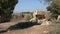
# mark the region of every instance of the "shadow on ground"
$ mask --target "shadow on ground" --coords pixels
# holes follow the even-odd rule
[[[23,29],[31,27],[35,25],[41,25],[36,22],[21,22],[19,23],[9,27],[8,30],[14,30]]]

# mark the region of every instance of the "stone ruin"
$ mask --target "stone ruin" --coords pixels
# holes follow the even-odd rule
[[[46,11],[40,10],[36,10],[33,14],[33,18],[29,21],[36,22],[37,22],[41,24],[42,25],[50,25],[51,23],[51,21],[49,21],[49,18],[51,18],[51,14],[50,11]],[[38,18],[40,15],[41,18],[40,19]]]

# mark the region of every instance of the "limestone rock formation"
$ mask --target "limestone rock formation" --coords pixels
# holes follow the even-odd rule
[[[45,11],[41,10],[37,10],[33,13],[33,17],[30,21],[34,22],[34,21],[42,25],[51,25],[53,23],[50,21],[51,15],[50,11]]]
[[[60,15],[58,15],[57,22],[60,22]]]
[[[42,25],[51,25],[52,23],[52,22],[45,19],[41,20],[42,22],[41,26]]]

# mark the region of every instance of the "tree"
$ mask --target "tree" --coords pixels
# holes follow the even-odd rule
[[[59,14],[60,16],[60,0],[56,0],[52,1],[52,2],[47,8],[48,11],[51,11],[52,15],[52,17],[58,18],[57,17]]]
[[[0,12],[1,22],[10,21],[11,17],[12,14],[15,6],[18,2],[18,0],[0,0]]]
[[[45,4],[49,4],[52,3],[50,2],[54,0],[40,0],[39,1],[44,3]]]

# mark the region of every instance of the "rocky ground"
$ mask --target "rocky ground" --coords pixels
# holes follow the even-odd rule
[[[4,33],[2,34],[44,34],[48,33],[48,32],[56,29],[60,29],[59,25],[58,27],[54,26],[45,26],[35,25],[37,26],[33,26],[29,28],[23,29],[19,30],[21,29],[17,30],[8,31]]]
[[[60,25],[35,25],[27,28],[24,28],[24,29],[9,30],[3,33],[0,33],[0,34],[45,34],[48,33],[48,32],[56,29],[60,29]],[[5,30],[11,26],[12,26],[19,23],[20,21],[15,21],[15,22],[7,22],[7,23],[2,23],[0,24],[0,32],[1,30]],[[21,20],[22,21],[22,20]],[[60,23],[59,24],[60,24]]]

